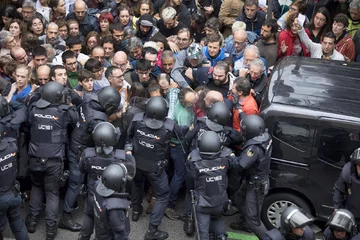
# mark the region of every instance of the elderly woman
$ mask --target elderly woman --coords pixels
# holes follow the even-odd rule
[[[16,46],[16,41],[14,37],[12,36],[11,32],[4,30],[2,31],[0,31],[0,48],[1,48],[0,52],[0,56],[10,55],[10,49]]]
[[[15,78],[16,82],[12,84],[11,89],[7,97],[6,97],[9,102],[12,101],[17,101],[23,103],[25,103],[24,102],[26,98],[32,90],[30,83],[29,84],[31,72],[31,68],[25,65],[21,64],[16,67],[15,74]]]

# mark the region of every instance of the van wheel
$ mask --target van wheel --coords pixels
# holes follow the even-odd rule
[[[309,205],[301,198],[293,194],[287,193],[275,193],[265,197],[263,204],[262,209],[261,217],[263,222],[267,229],[271,229],[275,227],[279,227],[281,219],[281,213],[288,207],[293,205],[301,208],[305,210],[306,212],[311,213]]]

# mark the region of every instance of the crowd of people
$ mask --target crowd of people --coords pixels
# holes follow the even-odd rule
[[[146,213],[151,214],[149,227],[144,239],[167,239],[169,234],[158,229],[164,215],[173,220],[183,219],[185,233],[191,235],[195,232],[200,239],[226,239],[226,229],[220,218],[229,197],[241,213],[239,221],[231,224],[232,229],[252,232],[262,240],[290,233],[291,228],[301,228],[303,232],[291,232],[297,237],[285,239],[312,239],[304,237],[305,225],[312,222],[300,208],[301,223],[284,219],[288,227],[273,235],[269,234],[260,219],[260,208],[269,187],[269,174],[271,150],[271,136],[266,132],[264,122],[259,115],[271,71],[276,63],[286,56],[307,57],[348,62],[360,61],[360,0],[342,1],[311,1],[295,0],[288,4],[273,0],[270,6],[256,0],[183,0],[118,0],[10,0],[1,7],[0,36],[0,166],[0,204],[11,203],[7,208],[0,208],[0,232],[4,231],[7,216],[16,239],[28,239],[28,233],[35,233],[44,198],[46,202],[46,239],[56,239],[57,227],[79,232],[79,239],[90,239],[95,227],[97,239],[127,239],[130,232],[127,214],[130,199],[132,210],[131,220],[137,222],[144,212],[142,201],[145,194],[149,203]],[[76,223],[72,217],[80,191],[86,196],[83,224]],[[180,188],[185,185],[186,192],[184,213],[176,212],[176,205]],[[21,198],[19,192],[29,200],[28,214],[23,222],[19,210]],[[343,207],[347,190],[338,186],[336,209]],[[65,185],[63,214],[58,222],[59,189]],[[351,225],[338,230],[349,237],[355,227]],[[339,210],[336,220],[343,215],[350,215]],[[330,239],[346,239],[335,236]]]

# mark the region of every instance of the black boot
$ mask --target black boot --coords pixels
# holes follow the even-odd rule
[[[29,213],[26,218],[25,220],[25,224],[29,233],[34,233],[36,230],[37,221],[37,217],[33,215],[30,213]]]
[[[82,226],[79,224],[73,221],[71,214],[64,211],[62,217],[59,222],[59,228],[66,229],[71,230],[69,231],[77,232],[81,230]]]
[[[159,229],[155,226],[151,225],[150,226],[145,235],[145,240],[155,240],[153,239],[160,240],[166,239],[168,238],[168,234],[167,232],[158,230]]]
[[[55,239],[55,238],[57,234],[57,226],[56,222],[54,223],[50,225],[51,224],[46,224],[46,240],[51,240]]]
[[[190,216],[186,216],[185,219],[183,229],[185,232],[187,236],[192,236],[195,232],[195,225],[193,220]]]
[[[139,206],[135,206],[134,204],[132,212],[132,221],[137,222],[139,219],[143,211],[143,207],[141,205]]]

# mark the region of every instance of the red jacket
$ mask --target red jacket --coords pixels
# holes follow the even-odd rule
[[[294,51],[294,43],[296,39],[299,36],[294,36],[290,29],[285,29],[281,31],[278,38],[278,59],[279,59],[286,56],[292,56]],[[310,54],[310,53],[303,43],[302,43],[299,38],[302,48],[303,56],[308,57],[312,56]],[[285,41],[285,45],[289,47],[288,48],[285,54],[282,54],[281,51],[281,45],[282,41]],[[308,29],[305,29],[305,30],[309,37],[310,37],[310,33]]]
[[[351,60],[349,61],[353,61],[355,57],[355,46],[353,41],[350,35],[348,34],[346,34],[336,45],[335,49],[339,52],[345,56]]]

